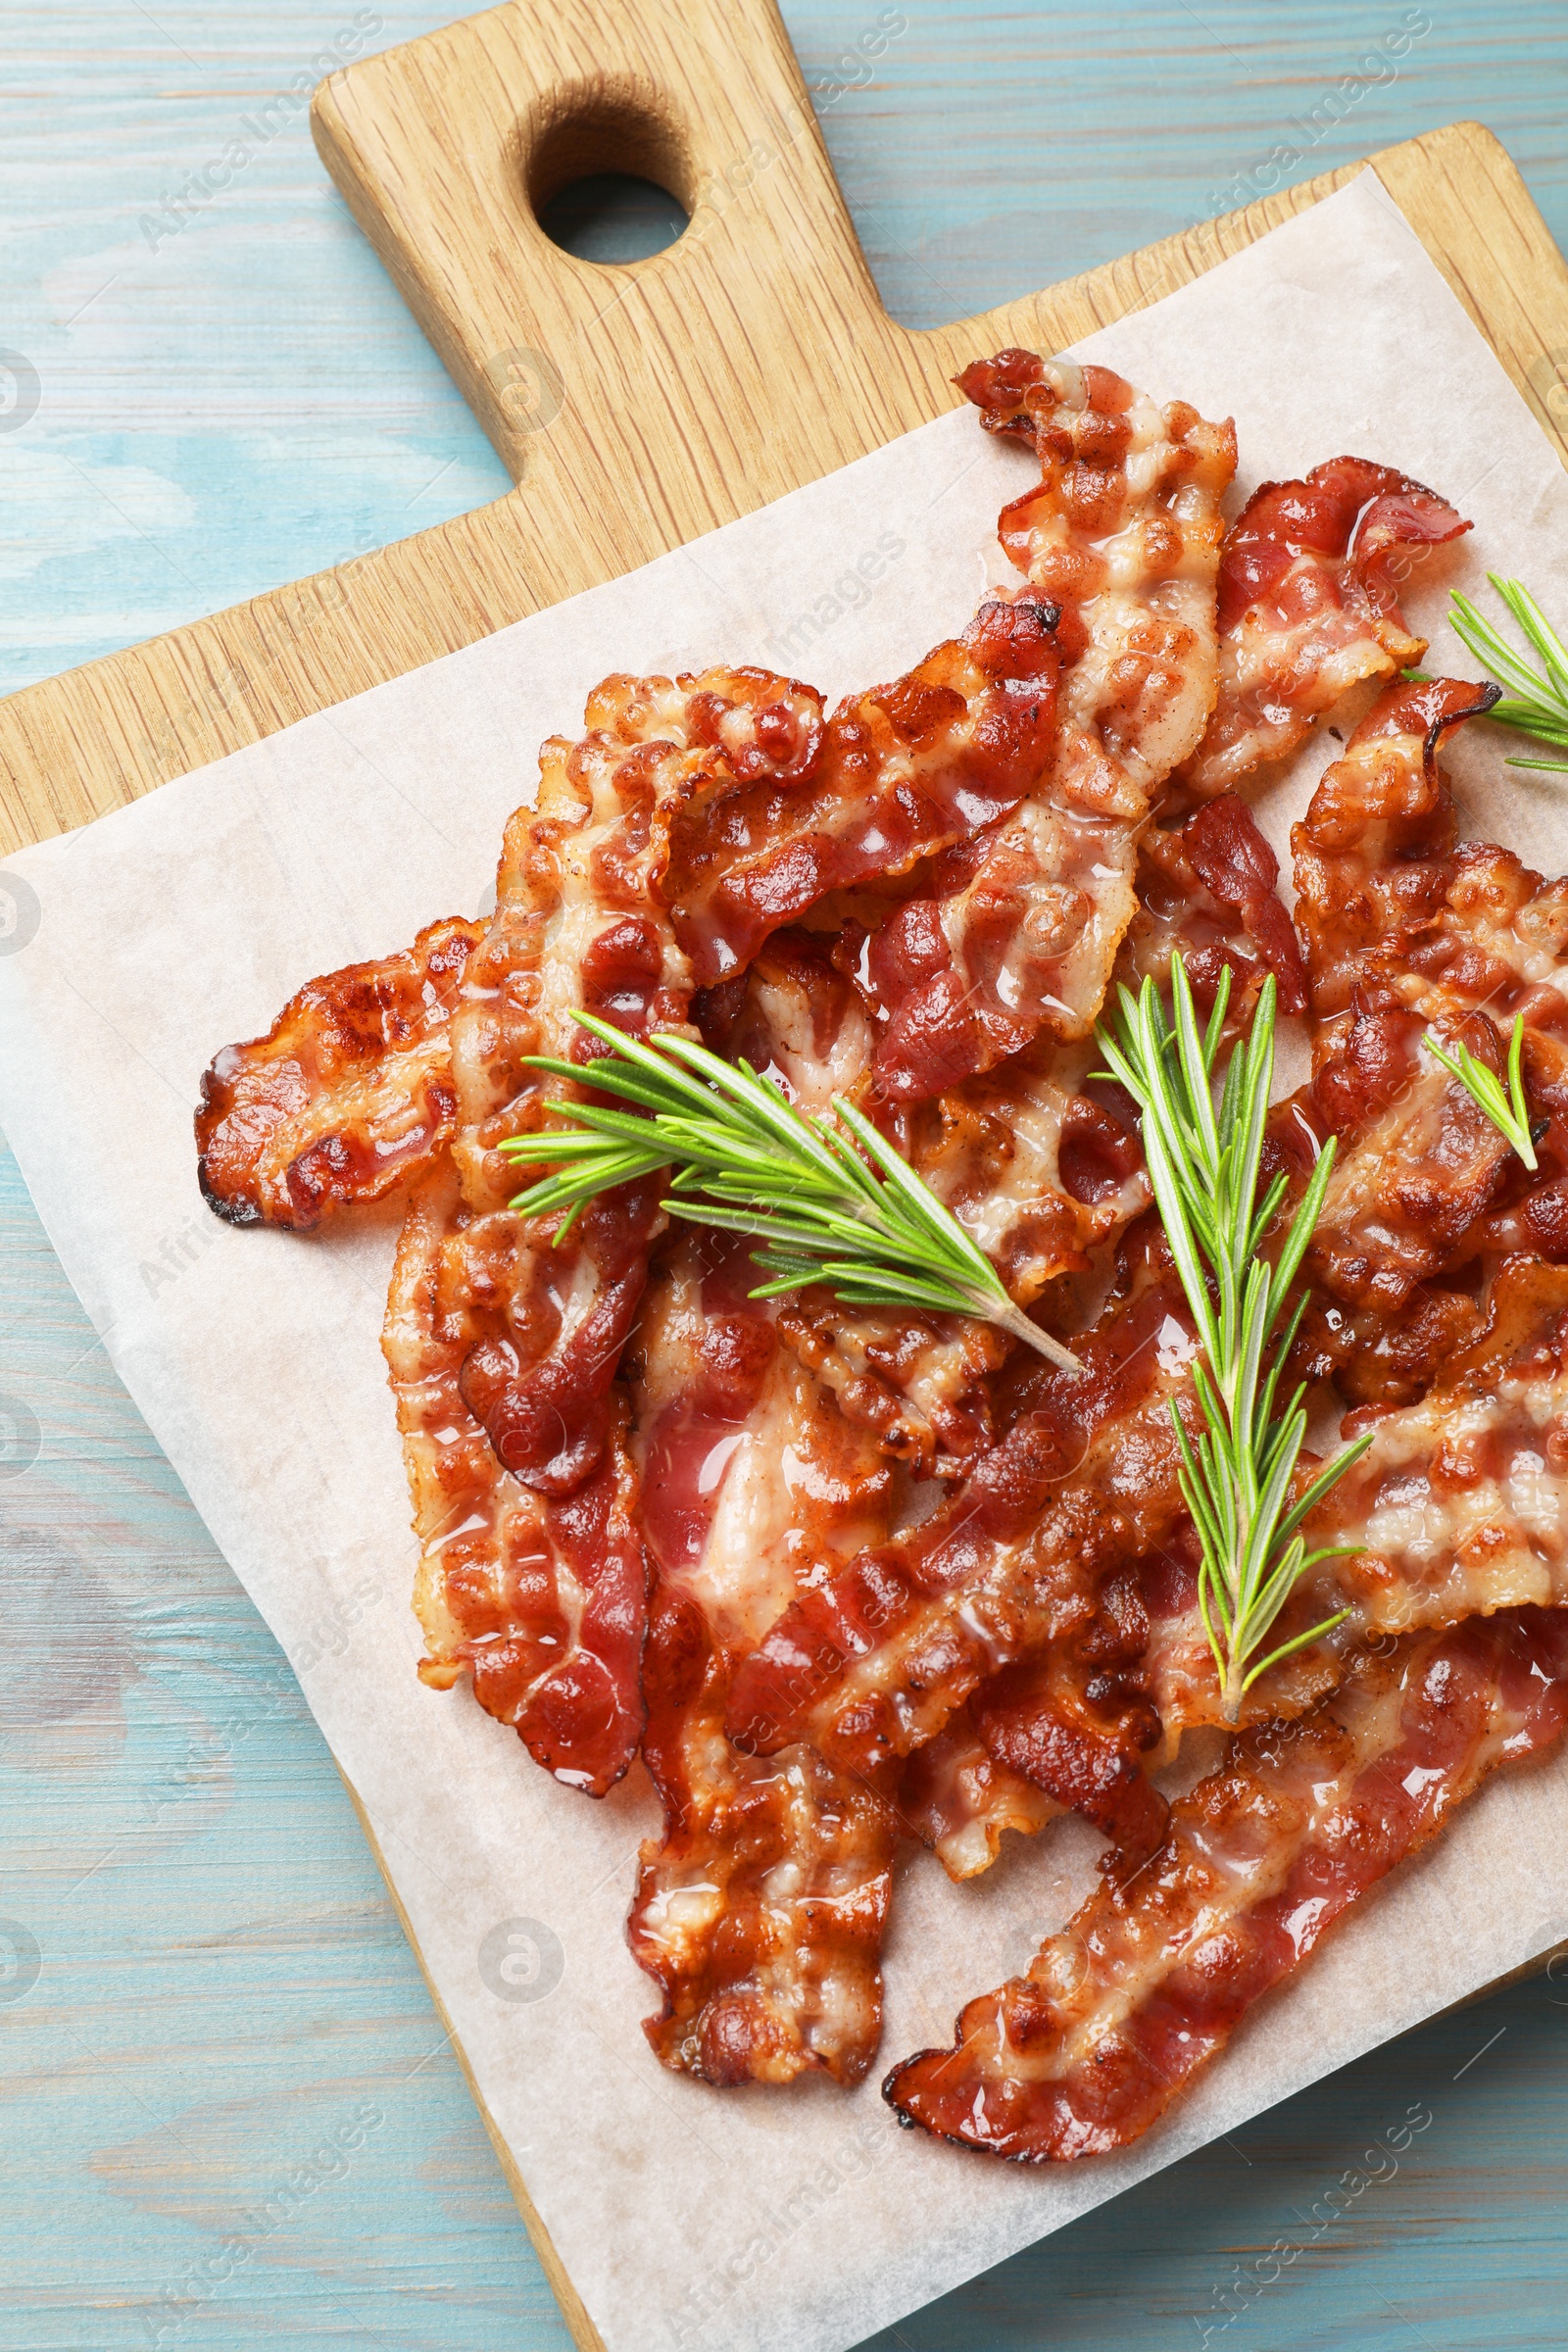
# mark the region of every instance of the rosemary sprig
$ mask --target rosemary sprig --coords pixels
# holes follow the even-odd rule
[[[1306,1299],[1286,1316],[1287,1298],[1318,1218],[1334,1158],[1335,1141],[1326,1143],[1273,1267],[1259,1253],[1288,1187],[1282,1174],[1257,1198],[1274,1056],[1275,983],[1265,979],[1249,1036],[1231,1054],[1217,1110],[1212,1087],[1231,986],[1226,973],[1206,1032],[1200,1034],[1184,961],[1173,956],[1173,1021],[1149,978],[1137,999],[1123,986],[1115,1021],[1096,1031],[1110,1071],[1138,1102],[1151,1183],[1202,1348],[1193,1374],[1205,1428],[1194,1446],[1173,1400],[1171,1408],[1182,1457],[1181,1484],[1200,1541],[1199,1603],[1218,1673],[1226,1720],[1237,1722],[1244,1693],[1269,1667],[1332,1630],[1349,1612],[1344,1609],[1258,1658],[1253,1656],[1300,1577],[1347,1546],[1307,1550],[1299,1531],[1307,1516],[1371,1442],[1369,1433],[1330,1461],[1293,1503],[1289,1499],[1306,1431],[1303,1386],[1276,1415],[1276,1392]],[[1264,1357],[1279,1332],[1271,1364]]]
[[[1454,1053],[1446,1049],[1430,1029],[1420,1041],[1429,1053],[1456,1078],[1508,1142],[1528,1169],[1536,1172],[1538,1165],[1532,1123],[1523,1084],[1522,1063],[1524,1021],[1521,1013],[1515,1018],[1507,1063],[1507,1092],[1494,1071],[1478,1060],[1462,1041]]]
[[[528,1217],[566,1210],[556,1240],[563,1240],[587,1199],[665,1167],[675,1169],[663,1206],[673,1216],[757,1236],[754,1262],[769,1278],[750,1295],[766,1298],[820,1282],[854,1304],[910,1306],[983,1317],[1064,1367],[1080,1371],[1078,1359],[1017,1308],[988,1258],[907,1162],[848,1101],[833,1098],[833,1118],[799,1114],[777,1082],[742,1060],[732,1066],[693,1040],[663,1032],[645,1044],[594,1016],[579,1012],[573,1017],[612,1051],[586,1070],[559,1058],[527,1056],[530,1067],[622,1098],[640,1108],[628,1111],[555,1100],[544,1106],[574,1126],[509,1138],[497,1148],[517,1165],[545,1165],[555,1170],[514,1198],[511,1206]]]
[[[1534,669],[1487,619],[1472,600],[1457,590],[1452,593],[1449,621],[1457,636],[1499,683],[1517,690],[1494,705],[1487,715],[1493,720],[1568,753],[1568,651],[1521,581],[1490,573],[1487,578],[1542,661],[1542,670]],[[1518,760],[1505,762],[1519,768],[1568,773],[1568,760]]]

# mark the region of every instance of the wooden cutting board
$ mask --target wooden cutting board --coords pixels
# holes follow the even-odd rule
[[[119,807],[152,786],[626,569],[824,473],[956,404],[949,376],[966,359],[1011,342],[1052,350],[1179,286],[1352,175],[1349,167],[982,317],[929,332],[899,327],[879,305],[772,0],[513,0],[332,75],[317,93],[313,122],[322,157],[515,477],[512,493],[474,514],[0,701],[0,854]],[[1558,420],[1545,405],[1568,342],[1568,272],[1507,154],[1482,126],[1463,123],[1372,158],[1389,189],[1559,447]],[[667,184],[692,216],[678,243],[642,264],[605,268],[564,255],[538,228],[533,207],[582,172],[618,166]]]
[[[950,374],[966,360],[1011,342],[1053,351],[1172,290],[1353,176],[1352,166],[956,326],[914,332],[887,318],[865,267],[772,0],[515,0],[335,74],[317,91],[313,121],[321,155],[508,466],[517,486],[490,508],[0,701],[0,855],[106,812],[151,788],[747,513],[956,405]],[[1508,156],[1483,126],[1460,123],[1370,159],[1439,267],[1565,457],[1560,420],[1547,404],[1568,348],[1568,271]],[[533,208],[585,172],[639,171],[670,188],[692,217],[674,247],[635,266],[601,268],[560,252],[539,229]],[[604,2348],[492,2124],[491,2137],[576,2342],[586,2352]]]

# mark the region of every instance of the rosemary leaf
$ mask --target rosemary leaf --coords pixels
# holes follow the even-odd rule
[[[1493,625],[1472,600],[1457,590],[1452,593],[1448,621],[1463,643],[1498,682],[1516,689],[1494,706],[1488,715],[1492,720],[1543,742],[1568,750],[1568,651],[1521,580],[1489,573],[1487,578],[1542,662],[1538,671]],[[1513,760],[1506,763],[1520,768],[1568,773],[1568,760]]]
[[[907,1162],[849,1102],[834,1097],[832,1118],[799,1114],[777,1083],[742,1061],[731,1065],[691,1039],[662,1032],[650,1041],[633,1040],[594,1015],[573,1016],[612,1052],[585,1070],[562,1059],[529,1056],[529,1065],[639,1105],[636,1111],[552,1099],[543,1107],[574,1124],[507,1139],[497,1148],[515,1164],[551,1171],[513,1199],[512,1208],[529,1217],[565,1212],[558,1242],[593,1196],[665,1168],[673,1171],[663,1207],[672,1216],[757,1237],[756,1265],[768,1277],[751,1296],[775,1297],[810,1284],[826,1284],[849,1303],[912,1306],[983,1317],[1063,1367],[1080,1371],[1079,1360],[1015,1305],[990,1260]]]
[[[1455,1077],[1510,1145],[1528,1170],[1537,1171],[1538,1164],[1531,1119],[1523,1082],[1522,1063],[1524,1021],[1522,1013],[1515,1017],[1507,1062],[1507,1092],[1494,1073],[1477,1058],[1462,1042],[1450,1053],[1430,1029],[1421,1039],[1426,1051]]]
[[[1331,1631],[1348,1612],[1343,1610],[1258,1657],[1258,1649],[1300,1578],[1335,1552],[1306,1550],[1299,1530],[1308,1513],[1371,1443],[1369,1433],[1327,1463],[1293,1505],[1289,1501],[1307,1429],[1302,1388],[1276,1413],[1277,1391],[1305,1302],[1285,1313],[1332,1171],[1336,1144],[1326,1144],[1272,1267],[1259,1251],[1287,1190],[1280,1178],[1258,1199],[1262,1149],[1273,1070],[1276,983],[1265,979],[1250,1033],[1230,1054],[1217,1108],[1212,1088],[1231,986],[1225,974],[1206,1031],[1200,1032],[1184,961],[1178,954],[1172,962],[1172,1009],[1168,1015],[1151,979],[1136,997],[1122,987],[1114,1019],[1096,1031],[1109,1070],[1138,1102],[1152,1186],[1202,1349],[1193,1374],[1203,1426],[1195,1444],[1173,1403],[1182,1487],[1200,1541],[1199,1606],[1219,1678],[1226,1719],[1237,1722],[1245,1692],[1272,1664]]]

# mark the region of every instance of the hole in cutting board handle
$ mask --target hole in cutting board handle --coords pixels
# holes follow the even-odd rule
[[[630,83],[607,83],[563,94],[527,141],[522,165],[525,189],[535,219],[554,243],[576,258],[604,265],[641,261],[670,246],[684,230],[697,197],[696,175],[680,129],[653,90]]]
[[[565,185],[539,210],[540,225],[556,245],[581,260],[602,264],[625,264],[645,259],[672,245],[688,224],[688,216],[676,198],[655,181],[625,173],[593,173]]]

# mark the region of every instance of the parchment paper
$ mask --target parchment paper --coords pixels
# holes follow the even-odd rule
[[[1520,1962],[1568,1929],[1568,1769],[1494,1781],[1426,1859],[1382,1892],[1246,2031],[1169,2121],[1125,2156],[1032,2174],[898,2132],[872,2081],[851,2096],[823,2084],[721,2094],[662,2073],[638,2031],[656,2001],[621,1940],[636,1846],[658,1818],[642,1772],[600,1806],[555,1787],[463,1690],[438,1695],[416,1683],[408,1500],[377,1338],[397,1219],[307,1240],[221,1228],[197,1198],[190,1121],[201,1070],[220,1044],[258,1033],[306,977],[405,943],[431,917],[487,906],[504,818],[534,788],[536,746],[549,731],[579,732],[584,692],[604,673],[759,660],[839,691],[896,673],[966,620],[985,582],[1007,575],[993,536],[998,508],[1031,479],[1029,459],[985,438],[966,410],[684,550],[177,781],[76,835],[20,855],[7,869],[23,914],[0,964],[0,1114],[47,1229],[121,1376],[293,1664],[326,1738],[364,1802],[485,2100],[611,2352],[692,2344],[725,2352],[836,2352]],[[1415,574],[1405,604],[1435,638],[1433,666],[1475,667],[1439,624],[1449,581],[1482,592],[1487,567],[1525,575],[1550,613],[1568,615],[1568,483],[1529,413],[1371,173],[1206,276],[1079,347],[1152,391],[1238,420],[1244,493],[1346,450],[1395,464],[1451,497],[1477,528]],[[887,1958],[886,2062],[946,2037],[960,2000],[1017,1969],[1087,1886],[1095,1840],[1063,1822],[965,1891],[916,1856],[902,1877]],[[1468,830],[1501,836],[1549,871],[1568,854],[1560,785],[1503,769],[1504,739],[1476,728],[1452,752]],[[1336,744],[1323,736],[1262,805],[1277,845]]]

